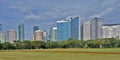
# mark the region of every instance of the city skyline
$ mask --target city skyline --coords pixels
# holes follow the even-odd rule
[[[57,23],[56,27],[51,27],[53,28],[49,29],[49,32],[44,31],[46,30],[41,30],[40,31],[39,26],[33,26],[33,32],[34,32],[32,36],[30,37],[28,41],[45,41],[43,42],[48,41],[62,41],[67,40],[71,38],[77,40],[88,40],[95,39],[110,38],[115,38],[119,39],[120,37],[120,24],[104,24],[104,19],[102,18],[95,17],[91,19],[89,19],[81,23],[81,21],[80,21],[78,16],[74,17],[69,18],[71,19],[65,19],[58,21],[55,22]],[[17,30],[11,29],[7,31],[7,36],[5,33],[1,32],[0,33],[0,41],[1,43],[6,42],[14,43],[12,42],[17,41],[17,37],[19,42],[20,40],[21,42],[26,41],[24,33],[25,29],[24,31],[24,24],[20,24],[19,26],[18,24],[18,33],[15,31]],[[2,28],[2,24],[0,24],[1,26],[1,31],[3,27]],[[18,34],[18,38],[17,36]],[[48,34],[49,33],[51,34]]]
[[[55,26],[56,21],[63,19],[66,17],[70,16],[74,16],[79,15],[81,17],[80,20],[85,20],[95,16],[102,18],[101,17],[103,18],[105,23],[120,23],[119,10],[120,4],[120,0],[89,0],[71,0],[73,1],[67,0],[52,0],[54,1],[44,0],[46,1],[37,0],[31,1],[33,0],[19,0],[21,1],[15,0],[0,0],[0,24],[4,25],[3,26],[3,31],[5,32],[10,29],[14,29],[17,30],[19,24],[24,23],[25,25],[25,39],[29,39],[32,35],[33,31],[32,32],[32,27],[35,25],[39,26],[39,28],[43,30],[47,30],[51,28],[53,26]],[[76,4],[73,4],[74,3]]]

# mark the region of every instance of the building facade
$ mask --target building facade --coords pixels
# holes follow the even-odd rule
[[[81,28],[80,21],[79,17],[73,17],[75,18],[71,18],[70,25],[71,38],[79,40],[81,39]]]
[[[5,35],[4,33],[0,32],[0,43],[2,43],[6,42]]]
[[[91,28],[92,34],[91,32],[92,36],[91,34],[91,39],[95,39],[102,38],[102,32],[103,20],[104,19],[100,18],[95,17],[95,18],[91,20]]]
[[[18,27],[18,33],[19,41],[24,41],[24,24],[20,24]]]
[[[7,33],[8,37],[7,35],[8,39],[8,42],[12,43],[17,40],[17,34],[15,30],[11,29],[12,30],[8,30]]]
[[[57,41],[57,27],[52,27],[50,31],[50,41]]]
[[[96,17],[94,18],[84,22],[83,25],[83,40],[97,39],[102,38],[102,33],[103,19],[102,18],[98,18]]]
[[[116,38],[120,39],[120,24],[105,24],[102,26],[103,34],[103,38]]]
[[[89,19],[87,22],[86,20],[83,24],[83,29],[82,27],[83,31],[82,29],[83,35],[82,33],[83,37],[82,35],[84,41],[85,40],[90,40],[91,38],[91,21]]]
[[[45,35],[44,36],[44,31],[40,30],[36,30],[34,34],[34,41],[44,41]]]
[[[70,38],[70,21],[60,20],[62,21],[57,21],[57,39],[58,41],[67,40]]]

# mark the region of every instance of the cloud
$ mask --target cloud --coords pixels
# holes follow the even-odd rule
[[[91,18],[94,17],[103,17],[110,14],[112,12],[114,12],[112,11],[116,8],[112,7],[110,7],[100,13],[95,15],[91,16]]]
[[[56,9],[54,10],[46,11],[40,12],[42,13],[36,14],[36,13],[31,11],[27,14],[26,14],[24,19],[29,20],[47,20],[56,19],[62,16],[64,16],[61,11],[62,10]]]
[[[13,5],[9,7],[15,9],[22,11],[20,12],[25,12],[31,9],[30,7],[26,6],[19,6]]]
[[[93,15],[88,18],[99,17],[105,17],[111,14],[117,9],[119,9],[117,7],[120,2],[119,0],[102,0],[102,1],[97,7],[94,12],[94,15]]]

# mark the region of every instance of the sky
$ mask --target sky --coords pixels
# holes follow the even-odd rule
[[[38,25],[42,30],[47,30],[53,26],[57,25],[56,24],[56,21],[65,19],[66,17],[73,16],[80,16],[80,20],[84,21],[85,20],[90,19],[94,17],[99,17],[104,19],[105,24],[109,24],[120,23],[120,0],[0,0],[0,24],[4,25],[3,26],[3,31],[6,33],[7,30],[12,29],[18,30],[18,25],[22,23],[26,24],[25,25],[25,38],[28,39],[32,36],[32,29],[34,25]]]

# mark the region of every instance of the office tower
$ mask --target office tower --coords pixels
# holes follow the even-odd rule
[[[52,27],[50,31],[50,41],[57,41],[57,27]]]
[[[0,32],[0,43],[4,43],[5,41],[5,37],[4,33]]]
[[[33,26],[33,35],[35,31],[38,30],[39,30],[39,26]]]
[[[67,40],[70,38],[70,22],[69,21],[61,20],[62,21],[57,21],[57,39],[58,41]]]
[[[24,41],[24,24],[20,24],[18,27],[18,30],[19,34],[18,32],[19,36],[18,34],[19,40],[20,41]]]
[[[103,38],[116,38],[120,39],[120,24],[105,24],[102,26],[103,34]]]
[[[34,41],[44,41],[44,37],[45,39],[44,35],[45,37],[44,32],[45,31],[40,30],[36,30],[34,34]]]
[[[94,39],[102,38],[102,32],[103,20],[104,19],[95,17],[94,19],[90,19],[90,20],[84,22],[83,25],[83,40],[87,40]]]
[[[73,17],[75,18],[71,18],[70,25],[71,38],[79,40],[81,40],[81,27],[79,17]]]
[[[17,40],[17,34],[15,30],[12,29],[7,31],[8,37],[7,35],[8,39],[8,42],[12,43]]]

